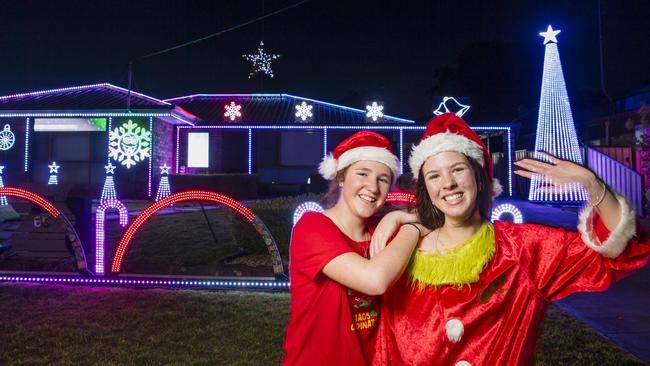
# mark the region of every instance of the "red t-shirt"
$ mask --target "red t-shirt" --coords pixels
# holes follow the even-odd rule
[[[367,258],[370,241],[356,242],[347,236],[326,216],[321,213],[307,212],[294,227],[290,247],[291,317],[287,327],[284,346],[285,352],[284,365],[364,365],[370,362],[374,352],[374,344],[379,317],[379,297],[365,295],[349,289],[324,275],[322,271],[323,267],[333,259],[343,253],[354,252]]]

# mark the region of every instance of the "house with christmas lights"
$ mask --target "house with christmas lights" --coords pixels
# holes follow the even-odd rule
[[[217,190],[241,199],[265,195],[304,193],[320,183],[317,167],[323,156],[353,131],[372,128],[391,139],[405,169],[411,144],[419,140],[424,127],[410,120],[385,114],[380,103],[370,102],[364,110],[287,94],[197,94],[162,100],[109,84],[99,84],[19,94],[0,97],[0,122],[4,127],[5,139],[0,138],[6,185],[88,185],[96,193],[93,198],[99,198],[101,186],[110,178],[121,198],[151,199],[167,194],[170,185],[173,191],[196,188]],[[506,194],[512,195],[511,167],[514,139],[512,125],[491,123],[472,125],[494,150],[497,174],[506,188]],[[441,103],[435,113],[447,112],[445,103]],[[469,106],[462,106],[464,113]]]

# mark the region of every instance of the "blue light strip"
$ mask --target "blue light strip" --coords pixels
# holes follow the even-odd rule
[[[248,130],[248,173],[249,175],[252,174],[252,130],[250,127]]]
[[[367,111],[355,108],[340,105],[322,101],[313,99],[300,97],[288,94],[280,94],[284,97],[287,97],[298,100],[304,100],[319,104],[325,105],[331,107],[338,108],[346,110],[363,114],[365,118]],[[416,121],[396,117],[387,115],[383,115],[383,119],[390,119],[401,122],[410,123],[414,124]]]
[[[45,94],[54,94],[63,92],[97,88],[105,87],[121,91],[125,93],[130,92],[126,89],[107,83],[97,83],[99,84],[94,84],[71,87],[54,89],[33,92],[17,94],[5,96],[0,96],[0,100],[4,100],[11,99],[21,98],[44,95]],[[159,104],[164,105],[169,105],[171,104],[166,102],[150,96],[133,91],[130,91],[131,94],[135,95]]]
[[[309,101],[318,104],[341,109],[357,113],[361,113],[365,118],[367,111],[351,107],[335,104],[314,99],[301,97],[288,94],[194,94],[192,95],[182,96],[164,100],[167,102],[174,102],[187,99],[209,98],[213,97],[220,98],[244,98],[248,99],[259,98],[289,98],[301,101]],[[384,119],[388,118],[400,122],[415,124],[415,121],[392,116],[384,115]]]
[[[180,146],[179,148],[180,134],[180,126],[177,126],[176,131],[176,151],[175,173],[178,174],[179,174],[179,152]]]
[[[328,132],[327,128],[324,128],[323,131],[323,156],[324,160],[326,158],[328,153],[327,148],[328,136]]]
[[[200,126],[177,126],[178,131],[188,128],[195,129],[249,129],[249,137],[252,129],[276,129],[295,130],[324,129],[324,139],[326,138],[327,130],[331,129],[346,130],[376,130],[401,131],[405,130],[414,131],[424,131],[427,126],[379,126],[375,125],[369,126],[345,126],[341,125],[335,126],[326,126],[320,125],[316,126],[294,125],[204,125]],[[505,131],[507,135],[508,154],[507,158],[508,164],[508,195],[512,197],[512,144],[511,127],[491,126],[470,126],[473,131]],[[249,138],[249,168],[251,163],[251,159],[250,146],[251,142]],[[403,158],[403,147],[400,142],[400,158]],[[178,140],[177,142],[177,161],[178,159]]]
[[[400,174],[403,174],[404,161],[403,158],[403,131],[401,128],[399,131],[399,149],[400,169]]]
[[[0,275],[0,281],[38,283],[63,284],[69,285],[98,286],[141,286],[145,287],[156,286],[197,287],[208,287],[216,289],[235,289],[250,290],[273,289],[281,290],[284,289],[289,289],[289,282],[285,281],[269,280],[192,280],[136,278],[137,277],[130,278],[126,277],[114,278],[72,277],[70,276],[39,276],[17,275]]]
[[[112,130],[112,117],[109,117],[108,120],[108,125],[106,146],[107,158],[107,163],[111,163],[110,162],[111,159],[109,154],[110,148],[110,134]]]
[[[87,113],[0,113],[0,117],[10,118],[11,117],[174,117],[171,113],[118,113],[114,112],[104,113],[89,112]],[[187,123],[191,125],[188,121]]]
[[[149,131],[151,134],[151,146],[150,144],[151,153],[149,154],[148,169],[148,197],[151,198],[152,194],[152,162],[153,158],[154,142],[154,134],[155,136],[153,129],[153,117],[149,117]]]
[[[25,143],[24,164],[24,172],[28,172],[29,168],[29,144],[30,124],[30,118],[26,118],[25,137]]]

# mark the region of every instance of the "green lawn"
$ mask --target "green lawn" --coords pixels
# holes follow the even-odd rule
[[[154,289],[73,287],[54,285],[1,283],[0,288],[0,301],[2,313],[0,324],[0,365],[276,365],[281,361],[283,334],[288,319],[289,295],[285,291],[280,293]],[[643,365],[639,361],[622,351],[595,331],[576,320],[553,305],[547,314],[537,354],[537,365]]]

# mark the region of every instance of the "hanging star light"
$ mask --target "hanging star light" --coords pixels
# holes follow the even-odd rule
[[[280,58],[280,54],[269,54],[264,51],[264,45],[263,41],[261,41],[256,54],[241,55],[242,57],[248,61],[252,62],[252,67],[248,77],[249,79],[259,72],[263,73],[271,78],[275,77],[274,76],[271,65],[272,60]]]
[[[556,36],[558,34],[562,31],[560,30],[553,30],[551,25],[548,25],[547,31],[545,32],[540,32],[539,35],[544,37],[544,43],[542,44],[546,45],[548,42],[552,42],[556,43],[558,42]]]
[[[366,107],[367,113],[366,112],[366,117],[372,119],[375,123],[378,119],[383,117],[384,115],[382,111],[383,111],[384,106],[374,101],[373,101],[371,105],[367,105]]]

